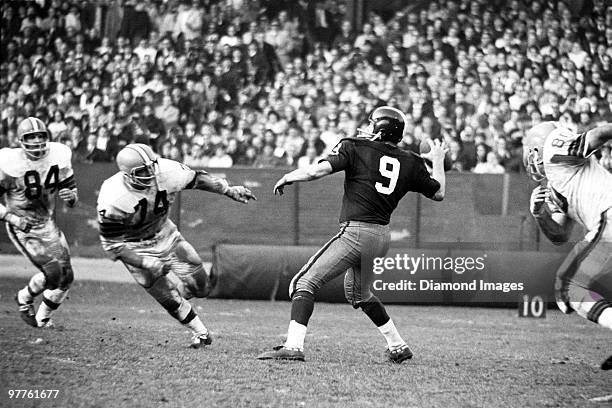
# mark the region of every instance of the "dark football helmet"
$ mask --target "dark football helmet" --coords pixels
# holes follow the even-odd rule
[[[367,129],[358,128],[358,137],[365,137],[371,140],[375,140],[379,139],[383,141],[394,143],[398,143],[402,140],[405,126],[405,115],[398,109],[388,106],[382,106],[375,109],[370,115],[368,119],[369,123]]]

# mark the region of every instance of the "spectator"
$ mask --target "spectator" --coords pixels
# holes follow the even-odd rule
[[[318,158],[316,148],[313,146],[311,146],[306,149],[306,153],[305,155],[300,157],[297,162],[297,167],[300,168],[304,168],[316,163]]]
[[[484,162],[480,161],[478,163],[472,171],[475,173],[484,174],[501,174],[505,172],[504,167],[499,163],[499,159],[496,153],[490,150],[486,155],[486,159]]]
[[[232,167],[233,161],[231,157],[227,154],[222,146],[218,146],[215,150],[214,156],[209,159],[208,165],[209,167],[218,168],[227,168]]]
[[[266,144],[263,148],[262,152],[253,163],[253,166],[257,168],[272,168],[280,166],[280,161],[274,154],[274,146],[270,145],[271,144]]]
[[[98,138],[96,134],[89,134],[82,145],[78,152],[81,159],[86,162],[105,162],[110,160],[110,159],[106,152],[98,148]]]

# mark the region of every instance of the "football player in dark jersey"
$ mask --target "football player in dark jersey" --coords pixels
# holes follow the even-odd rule
[[[289,290],[292,301],[291,317],[286,343],[258,356],[261,360],[304,360],[303,345],[308,323],[314,308],[314,300],[318,290],[326,283],[344,273],[345,296],[354,308],[361,308],[379,329],[387,341],[387,356],[392,362],[399,363],[412,357],[412,352],[400,335],[381,302],[370,290],[372,270],[362,270],[362,261],[384,256],[388,250],[390,238],[389,223],[391,214],[403,196],[410,191],[418,192],[433,200],[441,201],[445,194],[444,158],[447,150],[445,145],[438,140],[430,141],[431,149],[425,156],[432,161],[432,174],[428,173],[423,157],[396,147],[403,138],[405,115],[397,109],[387,106],[377,108],[370,114],[368,129],[359,129],[358,137],[342,139],[330,155],[309,167],[293,171],[283,176],[274,187],[274,193],[282,195],[285,187],[295,182],[315,180],[336,172],[345,171],[344,193],[340,221],[340,231],[319,250],[302,268],[291,281]]]

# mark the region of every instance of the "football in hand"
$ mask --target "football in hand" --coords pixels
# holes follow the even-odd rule
[[[430,150],[430,146],[426,138],[420,142],[419,150],[421,154],[425,154],[429,152]],[[445,156],[444,161],[444,171],[449,171],[452,167],[452,160],[450,155],[450,151],[448,151]],[[426,163],[430,168],[432,164],[429,159],[424,159]],[[441,141],[442,141],[442,137],[437,137],[433,139],[437,139]]]

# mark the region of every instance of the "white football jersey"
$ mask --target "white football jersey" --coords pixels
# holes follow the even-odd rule
[[[71,188],[75,186],[71,161],[72,153],[69,147],[59,143],[49,142],[47,155],[37,160],[29,159],[22,148],[6,148],[0,149],[0,195],[5,194],[6,205],[9,211],[20,216],[30,216],[38,218],[42,221],[53,217],[55,206],[55,198],[57,191],[63,188]]]
[[[595,231],[599,224],[603,212],[612,207],[612,174],[599,164],[594,154],[586,155],[587,146],[586,139],[586,133],[576,134],[565,128],[559,127],[548,135],[545,141],[543,154],[544,168],[553,201],[574,220],[580,223],[589,231]]]
[[[160,231],[168,220],[169,209],[175,199],[177,193],[186,188],[194,179],[196,173],[187,166],[172,160],[158,158],[157,183],[148,189],[139,190],[132,187],[126,182],[124,174],[119,172],[103,182],[99,193],[97,207],[101,238],[104,249],[108,250],[118,243],[151,239]]]

